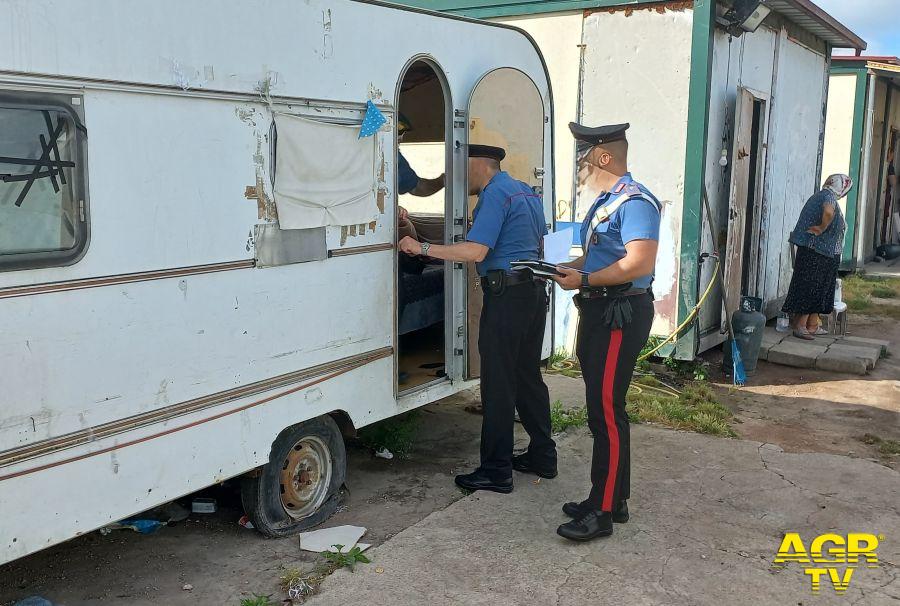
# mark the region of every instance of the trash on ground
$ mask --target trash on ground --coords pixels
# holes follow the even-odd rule
[[[367,529],[363,527],[345,525],[322,529],[299,534],[300,549],[317,553],[332,550],[334,545],[343,545],[341,553],[348,553],[365,533]]]
[[[106,526],[100,529],[101,535],[105,536],[109,534],[114,530],[130,529],[142,534],[152,534],[167,524],[158,520],[142,519],[126,519]]]
[[[247,529],[254,529],[254,526],[247,515],[243,515],[238,521],[239,525]]]
[[[194,588],[192,584],[184,584],[182,588],[185,591],[192,591]]]
[[[394,456],[392,452],[386,448],[382,447],[374,452],[376,457],[385,459],[390,460],[394,458]]]
[[[48,600],[39,596],[30,596],[13,604],[13,606],[54,606],[54,604]]]
[[[217,508],[216,505],[216,500],[211,498],[196,498],[192,500],[191,509],[193,513],[215,513]]]

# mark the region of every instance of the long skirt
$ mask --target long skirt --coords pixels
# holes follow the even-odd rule
[[[834,308],[834,299],[839,263],[839,256],[829,257],[822,255],[807,247],[798,247],[793,276],[782,311],[791,314],[831,314]]]

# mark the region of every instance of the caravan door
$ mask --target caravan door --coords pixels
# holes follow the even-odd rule
[[[539,90],[529,77],[516,69],[502,68],[490,72],[484,76],[474,90],[470,101],[468,115],[469,122],[468,143],[503,147],[508,152],[501,167],[514,178],[527,183],[538,192],[543,193],[545,108]],[[477,378],[480,374],[480,358],[478,348],[479,322],[482,305],[482,291],[474,263],[467,268],[467,378]],[[469,196],[467,215],[467,229],[472,225],[472,214],[477,202],[477,196]],[[547,332],[544,354],[549,356],[552,320],[548,310]],[[552,196],[544,196],[548,226],[552,221]]]

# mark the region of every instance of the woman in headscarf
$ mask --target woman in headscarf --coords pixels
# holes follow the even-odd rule
[[[835,290],[838,270],[847,225],[838,202],[849,193],[853,183],[849,176],[838,174],[829,177],[821,190],[808,200],[802,210],[796,226],[788,239],[797,249],[793,276],[782,311],[792,315],[793,335],[801,339],[813,340],[815,334],[824,334],[818,323],[818,314],[829,314],[833,312]]]

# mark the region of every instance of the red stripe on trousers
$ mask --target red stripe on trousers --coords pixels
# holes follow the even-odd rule
[[[623,335],[622,330],[612,330],[610,337],[610,341],[606,359],[602,397],[605,424],[607,429],[610,451],[608,473],[604,490],[602,505],[602,511],[610,513],[613,509],[613,496],[617,478],[619,459],[619,436],[615,416],[613,401],[617,366]]]

